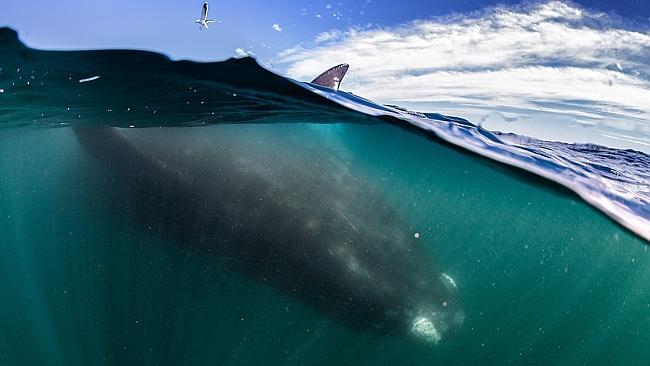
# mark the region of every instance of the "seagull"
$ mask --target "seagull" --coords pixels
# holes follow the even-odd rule
[[[216,21],[214,20],[207,19],[208,15],[208,3],[204,2],[202,6],[201,15],[199,19],[195,20],[196,21],[194,22],[199,24],[199,29],[208,28],[208,24],[210,23],[214,23]]]

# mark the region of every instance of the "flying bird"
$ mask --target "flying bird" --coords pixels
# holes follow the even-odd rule
[[[196,21],[194,22],[199,24],[199,29],[208,28],[208,24],[216,22],[215,20],[208,19],[208,3],[204,2],[202,6],[201,14],[199,19],[195,20]]]

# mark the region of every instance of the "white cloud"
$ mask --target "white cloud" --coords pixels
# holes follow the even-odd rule
[[[242,58],[240,57],[254,56],[253,52],[244,50],[245,49],[240,48],[236,48],[234,52],[235,56],[235,57]]]
[[[281,26],[277,23],[276,23],[272,25],[272,29],[278,32],[281,32],[282,30]]]
[[[553,1],[548,3],[516,8],[495,8],[478,13],[415,21],[397,27],[332,31],[319,34],[311,45],[301,45],[283,52],[277,57],[289,77],[307,81],[333,65],[345,62],[352,66],[343,87],[362,96],[382,102],[435,101],[451,101],[476,106],[528,108],[546,111],[554,110],[553,103],[576,101],[587,107],[574,113],[596,118],[613,114],[650,122],[650,32],[646,30],[633,30],[608,15],[582,9],[574,5]]]
[[[321,43],[335,40],[343,35],[343,33],[337,30],[333,30],[331,31],[323,32],[318,34],[313,42],[317,43]]]

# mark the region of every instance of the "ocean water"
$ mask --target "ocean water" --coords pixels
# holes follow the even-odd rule
[[[0,245],[0,363],[8,365],[41,364],[198,364],[363,365],[482,364],[647,365],[650,321],[650,275],[648,192],[650,159],[642,153],[588,145],[570,145],[484,131],[461,118],[410,112],[394,107],[377,105],[360,97],[287,80],[262,69],[251,58],[208,64],[169,61],[162,55],[131,51],[60,52],[28,50],[11,30],[0,30]],[[74,127],[121,128],[120,133],[136,142],[148,141],[148,150],[166,148],[169,142],[182,140],[180,154],[192,155],[192,149],[226,151],[229,158],[252,170],[268,167],[297,186],[313,172],[339,171],[342,178],[327,180],[323,192],[346,191],[350,180],[378,194],[407,225],[408,232],[441,270],[455,280],[465,320],[457,333],[433,345],[375,331],[353,329],[275,287],[253,279],[215,257],[128,222],[130,202],[114,199],[116,185],[75,136]],[[297,201],[298,206],[312,204],[317,200]]]

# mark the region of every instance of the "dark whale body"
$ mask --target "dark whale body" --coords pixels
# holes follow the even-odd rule
[[[111,128],[93,128],[75,127],[74,131],[83,148],[100,163],[101,167],[110,177],[105,188],[115,195],[114,203],[127,206],[127,220],[133,225],[212,254],[225,261],[232,269],[275,287],[351,328],[375,330],[387,334],[409,335],[435,343],[457,329],[463,320],[453,280],[440,272],[407,225],[381,196],[348,171],[346,163],[316,148],[293,148],[281,138],[261,135],[254,138],[241,126],[221,126],[206,128],[154,129],[123,131]]]

